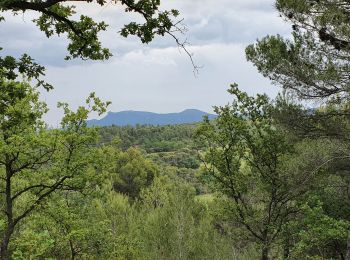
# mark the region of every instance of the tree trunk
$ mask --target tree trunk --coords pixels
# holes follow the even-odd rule
[[[12,225],[9,225],[6,230],[2,240],[1,242],[0,251],[0,259],[2,260],[7,259],[9,258],[8,251],[8,247],[11,235],[12,235],[14,229]]]
[[[345,259],[348,260],[350,260],[350,240],[347,241],[347,246]]]
[[[3,237],[1,242],[0,249],[0,258],[1,260],[10,258],[9,257],[8,252],[8,246],[12,235],[14,230],[15,222],[14,224],[13,209],[12,197],[11,182],[12,174],[11,165],[7,163],[6,168],[6,187],[5,191],[6,201],[6,207],[5,211],[7,216],[7,226]]]
[[[261,258],[263,260],[268,260],[269,258],[269,247],[266,245],[264,245],[263,249],[262,247]]]
[[[290,243],[288,235],[287,236],[285,239],[283,249],[283,259],[288,259],[290,254]]]
[[[70,239],[69,242],[71,253],[71,260],[75,260],[76,253],[74,247],[73,243]]]

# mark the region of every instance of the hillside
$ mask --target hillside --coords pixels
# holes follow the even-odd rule
[[[116,139],[120,149],[125,152],[131,149],[136,149],[142,151],[143,155],[155,163],[162,173],[166,173],[173,172],[169,175],[175,175],[195,188],[197,196],[207,192],[206,187],[195,177],[200,165],[197,149],[201,147],[194,142],[194,133],[199,124],[185,124],[183,125],[170,125],[164,126],[138,125],[134,127],[130,126],[112,126],[99,128],[100,140],[100,145],[105,145],[112,144]]]
[[[110,126],[114,125],[119,126],[124,126],[131,125],[129,126],[142,125],[176,125],[181,124],[194,123],[202,121],[204,116],[208,116],[210,120],[211,119],[215,119],[216,115],[210,114],[199,110],[193,109],[188,109],[178,113],[172,113],[162,114],[149,112],[137,111],[128,111],[114,112],[110,112],[103,118],[99,120],[89,120],[88,123],[89,126]]]

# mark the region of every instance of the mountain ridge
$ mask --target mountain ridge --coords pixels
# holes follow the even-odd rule
[[[121,126],[132,125],[130,126],[141,125],[174,125],[190,123],[196,123],[202,121],[204,116],[208,116],[210,120],[216,118],[216,115],[212,114],[196,109],[186,109],[180,112],[166,113],[159,113],[144,111],[140,111],[128,110],[117,112],[108,112],[104,118],[100,119],[87,120],[88,126],[109,126],[114,125]]]

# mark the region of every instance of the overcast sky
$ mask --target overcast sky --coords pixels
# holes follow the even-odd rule
[[[125,39],[118,35],[121,26],[134,19],[133,15],[123,13],[119,6],[111,3],[106,7],[83,5],[77,10],[89,14],[97,20],[103,20],[110,24],[109,30],[101,35],[104,46],[109,47],[114,55],[109,61],[88,62],[77,60],[68,62],[64,61],[67,43],[64,36],[48,39],[31,21],[37,14],[29,12],[18,16],[6,15],[6,22],[0,23],[0,46],[5,49],[4,54],[18,55],[25,52],[47,68],[47,81],[55,85],[55,90],[43,95],[43,99],[49,104],[50,112],[45,118],[50,125],[56,126],[62,114],[56,107],[58,101],[68,102],[73,108],[81,105],[90,92],[95,91],[101,99],[113,101],[109,109],[114,112],[124,110],[138,110],[164,113],[181,111],[188,108],[195,108],[211,113],[213,105],[224,105],[232,99],[226,91],[231,83],[237,82],[241,88],[251,94],[266,93],[273,97],[279,90],[263,78],[245,58],[244,50],[247,45],[268,34],[289,35],[290,25],[286,24],[279,18],[271,0],[163,0],[164,4],[162,8],[175,8],[179,10],[188,30],[186,34],[187,41],[191,43],[189,50],[193,52],[196,64],[203,66],[197,77],[194,76],[189,58],[179,49],[171,38],[158,38],[151,44],[144,46],[134,37]]]

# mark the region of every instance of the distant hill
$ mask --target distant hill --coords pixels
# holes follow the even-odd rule
[[[216,115],[210,114],[199,110],[193,109],[188,109],[178,113],[173,113],[161,114],[149,112],[135,111],[110,112],[103,118],[99,120],[88,120],[88,126],[112,126],[110,125],[124,126],[129,125],[134,126],[138,124],[141,125],[173,125],[191,123],[201,122],[206,114],[210,119],[216,118]]]

